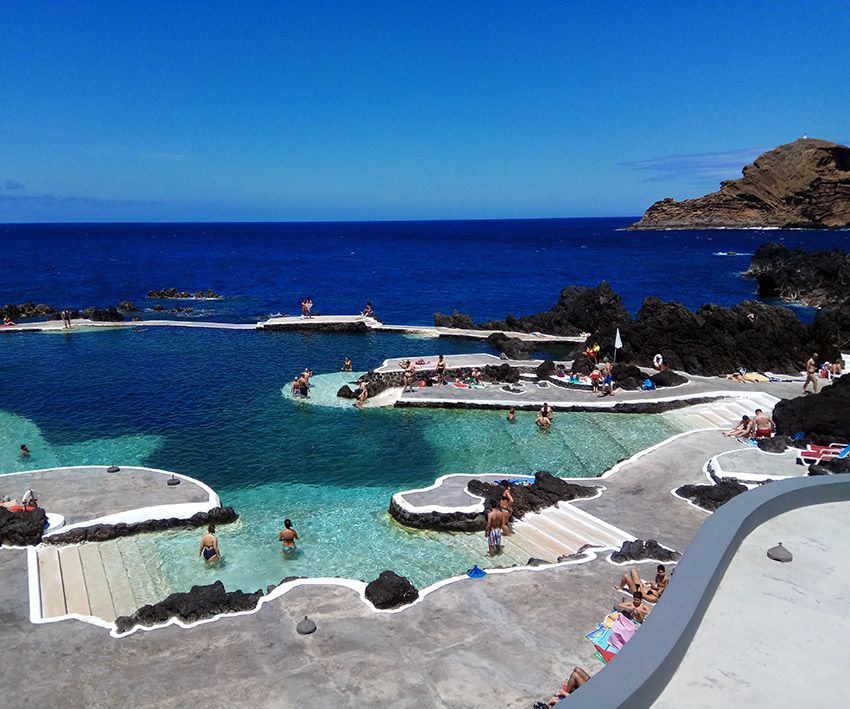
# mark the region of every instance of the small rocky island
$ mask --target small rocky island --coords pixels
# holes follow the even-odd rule
[[[150,290],[146,296],[150,299],[188,299],[207,300],[220,299],[223,297],[210,289],[197,291],[193,293],[188,291],[182,291],[172,287],[160,290]]]
[[[628,228],[646,230],[667,229],[753,228],[762,227],[797,228],[847,228],[850,224],[850,147],[823,140],[802,138],[789,144],[782,145],[761,155],[751,164],[743,168],[743,176],[736,180],[722,181],[720,190],[698,198],[677,201],[669,197],[652,204],[639,221]]]

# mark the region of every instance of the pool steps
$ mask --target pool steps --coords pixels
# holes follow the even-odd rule
[[[43,546],[37,550],[42,618],[51,618],[74,614],[95,617],[112,623],[118,616],[131,614],[141,606],[158,602],[172,592],[162,573],[162,559],[152,544],[146,544],[138,535],[110,541],[61,547]]]

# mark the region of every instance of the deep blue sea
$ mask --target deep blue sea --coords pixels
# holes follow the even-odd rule
[[[219,577],[230,587],[255,588],[289,575],[342,575],[368,579],[389,566],[422,585],[458,572],[483,559],[483,540],[400,529],[385,513],[391,493],[428,484],[445,473],[530,473],[544,468],[565,476],[589,476],[679,430],[664,416],[632,416],[628,426],[612,423],[610,414],[562,414],[550,435],[540,435],[531,422],[508,428],[499,413],[368,409],[295,403],[281,392],[293,375],[309,365],[335,390],[343,357],[350,355],[357,370],[367,370],[389,356],[487,351],[482,343],[384,334],[314,334],[143,327],[118,331],[0,334],[0,472],[64,465],[141,464],[188,474],[211,484],[243,517],[220,534],[226,565],[213,571],[197,565],[196,534],[176,533],[156,536],[161,571],[174,589]],[[459,310],[481,320],[549,309],[565,285],[609,281],[633,313],[648,294],[696,306],[709,302],[729,305],[754,296],[754,282],[740,278],[757,246],[769,240],[816,249],[848,246],[849,232],[764,231],[618,232],[630,219],[279,224],[129,224],[0,226],[4,257],[0,272],[0,303],[41,302],[64,308],[113,305],[131,299],[151,317],[150,289],[216,290],[222,300],[172,303],[197,309],[186,318],[249,323],[273,313],[298,313],[301,298],[311,297],[319,314],[355,313],[368,301],[388,323],[431,324],[433,312]],[[280,559],[275,536],[285,515],[292,518],[303,539],[301,557],[291,562]],[[33,455],[26,463],[17,456],[18,444],[27,442]]]

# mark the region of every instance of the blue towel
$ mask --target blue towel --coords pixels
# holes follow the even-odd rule
[[[483,577],[487,575],[486,571],[480,569],[476,564],[467,572],[467,576],[471,578],[479,578]]]

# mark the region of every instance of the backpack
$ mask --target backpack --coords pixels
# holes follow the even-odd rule
[[[656,385],[650,378],[645,379],[640,388],[644,391],[654,390],[656,389]]]

